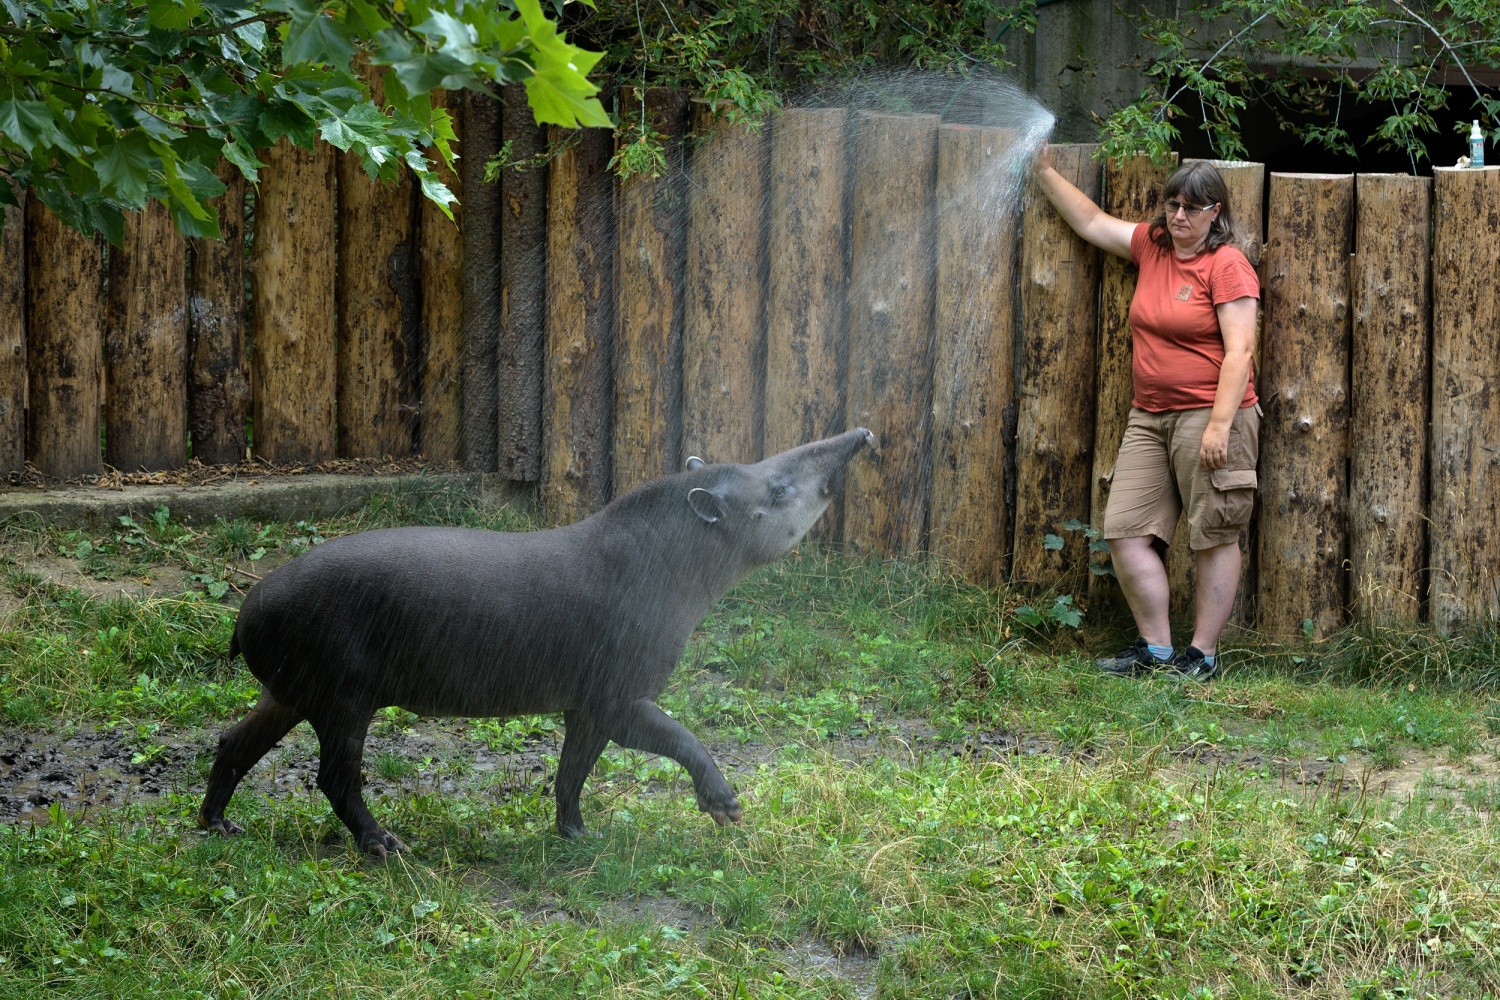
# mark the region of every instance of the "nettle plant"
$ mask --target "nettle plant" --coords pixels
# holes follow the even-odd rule
[[[1405,152],[1413,167],[1432,157],[1426,143],[1453,128],[1467,134],[1472,118],[1500,128],[1500,93],[1477,84],[1473,70],[1500,68],[1500,4],[1487,0],[1346,0],[1340,3],[1293,0],[1201,0],[1177,17],[1157,17],[1145,10],[1123,10],[1157,52],[1142,66],[1150,83],[1138,99],[1100,122],[1103,157],[1119,158],[1143,151],[1161,162],[1180,141],[1180,127],[1195,120],[1217,157],[1246,159],[1239,115],[1252,105],[1272,109],[1280,126],[1309,144],[1355,156],[1355,138],[1345,126],[1346,114],[1361,105],[1389,110],[1371,135],[1378,149]],[[1456,95],[1443,85],[1455,81],[1463,85]]]

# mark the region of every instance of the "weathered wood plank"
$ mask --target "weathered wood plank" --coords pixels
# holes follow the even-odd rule
[[[1273,173],[1265,262],[1264,309],[1264,368],[1259,386],[1264,411],[1259,466],[1261,509],[1256,617],[1263,633],[1285,636],[1300,634],[1309,619],[1315,636],[1325,636],[1343,624],[1347,595],[1347,538],[1350,324],[1348,267],[1352,245],[1354,176]]]
[[[1063,532],[1062,524],[1089,518],[1096,374],[1097,287],[1100,273],[1099,251],[1079,238],[1040,192],[1033,189],[1024,210],[1021,282],[1021,348],[1016,448],[1017,488],[1012,574],[1015,582],[1036,586],[1055,586],[1069,573],[1083,572],[1087,559],[1086,540],[1081,532]],[[1050,147],[1055,169],[1097,202],[1100,197],[1100,169],[1093,160],[1094,144],[1069,144]],[[1044,543],[1047,535],[1063,536],[1063,546],[1049,549]]]
[[[848,351],[849,361],[847,401],[850,426],[865,426],[874,434],[879,461],[850,463],[844,515],[844,540],[857,549],[889,556],[913,556],[924,550],[931,477],[931,439],[933,376],[933,312],[936,289],[934,246],[934,199],[937,179],[939,118],[935,115],[895,115],[860,111],[856,113]]]
[[[944,568],[974,583],[1000,584],[1003,580],[1011,520],[1006,506],[1007,412],[1014,418],[1016,325],[1014,303],[1021,190],[1012,149],[1016,139],[1014,130],[944,125],[939,131],[936,203],[936,268],[933,448],[929,548]]]
[[[110,466],[125,472],[179,468],[186,461],[187,421],[186,353],[188,336],[186,242],[173,223],[169,210],[154,199],[141,211],[126,214],[123,245],[111,249],[105,327],[105,459]]]
[[[334,458],[336,389],[335,252],[336,201],[333,148],[320,141],[312,152],[283,140],[260,156],[266,165],[259,173],[251,263],[252,308],[252,339],[253,454],[276,464],[312,464]]]
[[[1349,515],[1352,613],[1357,620],[1415,622],[1420,614],[1426,558],[1426,491],[1430,403],[1431,297],[1431,179],[1406,175],[1362,174],[1357,176],[1355,250],[1352,278],[1353,329],[1351,383],[1351,447]]]
[[[1500,353],[1496,340],[1500,315],[1500,166],[1480,170],[1441,168],[1434,170],[1434,187],[1431,482],[1429,507],[1430,617],[1443,630],[1466,621],[1486,622],[1500,615],[1500,472],[1496,448],[1500,438]]]

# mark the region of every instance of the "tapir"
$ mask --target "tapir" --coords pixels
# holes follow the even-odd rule
[[[695,628],[724,593],[753,569],[788,553],[824,514],[850,460],[874,437],[861,427],[748,464],[690,462],[686,471],[652,480],[618,497],[590,517],[566,527],[515,533],[447,527],[405,527],[369,531],[323,542],[273,571],[249,591],[237,617],[229,655],[241,654],[263,689],[250,713],[221,736],[198,817],[202,827],[226,835],[243,831],[224,812],[238,781],[295,725],[306,718],[319,737],[318,785],[361,849],[381,858],[405,846],[377,823],[364,802],[361,767],[367,728],[376,709],[396,705],[419,715],[483,717],[562,712],[566,732],[555,780],[556,828],[565,838],[586,834],[579,798],[585,781],[608,742],[674,759],[693,780],[698,807],[722,825],[743,818],[738,798],[700,741],[655,705]]]

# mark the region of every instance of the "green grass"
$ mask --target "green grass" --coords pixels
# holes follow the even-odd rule
[[[609,751],[586,787],[585,816],[599,837],[573,844],[553,835],[550,778],[521,768],[476,773],[471,753],[521,754],[555,745],[560,719],[474,720],[447,759],[380,749],[365,759],[369,775],[400,787],[371,806],[413,853],[383,866],[359,858],[319,793],[238,794],[230,812],[250,833],[230,842],[199,836],[192,821],[207,760],[182,765],[173,793],[141,804],[0,831],[0,995],[675,997],[1163,997],[1479,997],[1500,995],[1500,848],[1493,819],[1500,776],[1486,769],[1500,729],[1492,632],[1445,639],[1423,629],[1352,629],[1324,642],[1277,647],[1241,633],[1226,648],[1227,676],[1211,686],[1099,676],[1090,654],[1120,644],[1120,622],[1088,608],[1081,630],[1014,614],[1022,595],[955,583],[918,564],[852,560],[810,546],[748,579],[719,605],[694,638],[661,704],[709,743],[748,747],[752,764],[734,773],[747,823],[721,831],[695,809],[690,783],[675,763],[631,752]],[[256,684],[227,654],[236,591],[209,587],[278,562],[325,537],[402,522],[527,528],[526,517],[439,492],[387,498],[318,525],[231,521],[189,530],[162,516],[92,538],[25,524],[0,536],[14,610],[0,627],[0,727],[115,726],[142,763],[156,760],[174,734],[218,728],[244,711]],[[115,579],[166,566],[187,574],[184,594],[108,601],[51,584],[26,567],[36,554],[61,554],[92,575]],[[1408,795],[1381,795],[1379,782],[1414,759],[1434,765]],[[420,723],[407,712],[378,712],[371,733],[399,740]],[[846,957],[831,969],[807,959],[813,949]]]

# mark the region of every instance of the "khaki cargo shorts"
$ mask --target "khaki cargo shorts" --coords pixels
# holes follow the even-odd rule
[[[1103,530],[1105,540],[1153,535],[1170,544],[1182,509],[1186,508],[1190,548],[1194,551],[1234,542],[1251,518],[1257,485],[1258,436],[1262,410],[1258,405],[1240,408],[1232,421],[1228,447],[1228,461],[1224,468],[1209,471],[1198,458],[1201,441],[1212,409],[1208,407],[1157,413],[1131,408],[1108,494]]]

